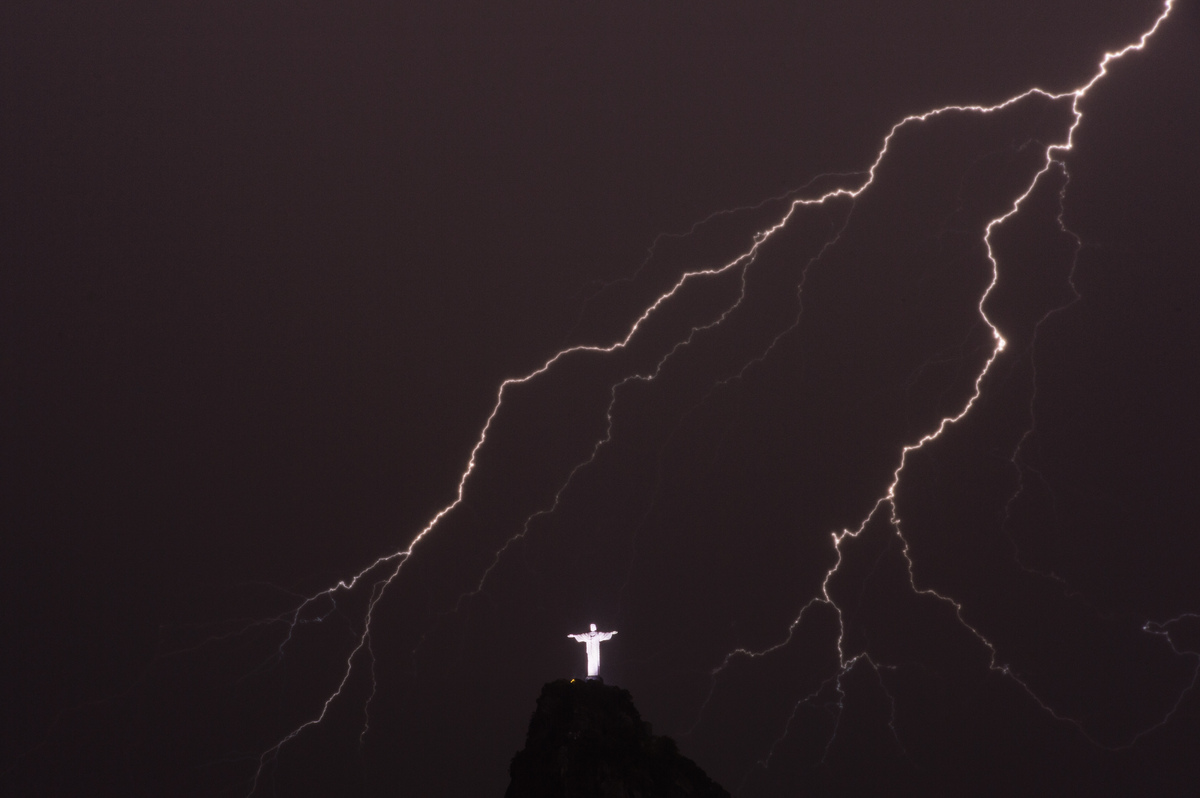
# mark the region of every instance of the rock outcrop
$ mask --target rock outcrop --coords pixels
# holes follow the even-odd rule
[[[643,722],[628,691],[599,681],[561,680],[545,684],[531,720],[525,747],[513,759],[510,766],[511,781],[505,798],[729,798],[729,793],[711,780],[697,764],[680,754],[673,739],[653,735],[650,724]]]

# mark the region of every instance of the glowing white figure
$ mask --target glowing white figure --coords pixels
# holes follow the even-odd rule
[[[598,671],[600,656],[600,643],[612,638],[618,632],[598,632],[596,624],[591,623],[589,632],[581,634],[568,634],[569,637],[586,644],[588,667],[588,679],[598,678]]]

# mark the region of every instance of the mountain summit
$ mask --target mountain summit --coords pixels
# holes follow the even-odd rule
[[[710,779],[699,766],[679,753],[672,738],[653,735],[650,724],[643,722],[629,692],[598,680],[559,680],[545,684],[531,719],[525,747],[513,757],[510,767],[511,780],[505,798],[729,798],[729,793]]]

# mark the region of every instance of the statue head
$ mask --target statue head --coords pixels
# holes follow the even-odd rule
[[[591,623],[593,624],[590,624],[590,631],[594,633],[594,632],[598,631],[595,623]]]

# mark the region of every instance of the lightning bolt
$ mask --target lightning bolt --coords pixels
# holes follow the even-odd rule
[[[825,573],[818,592],[803,604],[779,640],[765,648],[734,648],[710,672],[709,692],[695,719],[698,725],[722,676],[735,661],[763,658],[788,647],[811,612],[831,612],[837,623],[835,672],[821,686],[796,704],[783,730],[757,765],[766,769],[800,709],[832,689],[839,714],[845,688],[842,681],[861,664],[877,673],[896,666],[874,660],[865,652],[850,652],[846,639],[847,618],[832,589],[845,564],[846,548],[877,523],[898,539],[912,593],[943,604],[987,653],[989,669],[1015,682],[1042,710],[1088,734],[1084,724],[1052,708],[1000,654],[996,644],[968,620],[964,605],[952,596],[921,585],[898,509],[898,492],[911,456],[929,446],[970,415],[984,393],[984,385],[1009,343],[985,308],[1000,280],[1000,261],[993,247],[993,233],[1018,214],[1038,187],[1054,173],[1065,176],[1059,195],[1060,212],[1066,189],[1064,156],[1073,149],[1075,133],[1085,120],[1081,104],[1093,88],[1108,75],[1110,67],[1130,53],[1142,50],[1173,12],[1174,0],[1166,0],[1154,23],[1132,44],[1104,55],[1086,84],[1057,94],[1035,87],[993,105],[949,105],[904,117],[889,129],[868,169],[834,176],[840,179],[861,178],[857,184],[844,185],[810,196],[799,196],[827,174],[794,191],[751,207],[716,212],[682,233],[661,236],[650,246],[643,267],[652,259],[661,239],[688,237],[715,217],[764,208],[772,202],[786,202],[786,209],[775,221],[752,234],[749,245],[723,263],[686,270],[658,294],[612,343],[565,346],[526,374],[503,380],[462,470],[452,500],[432,514],[403,549],[383,555],[350,577],[305,598],[272,622],[285,624],[287,632],[275,655],[282,657],[297,628],[316,609],[335,605],[338,596],[367,587],[365,610],[337,682],[313,716],[284,735],[259,756],[248,795],[256,795],[281,750],[307,730],[323,722],[345,690],[361,661],[367,659],[371,690],[364,709],[363,736],[369,730],[369,706],[377,688],[371,626],[378,606],[424,543],[463,505],[499,416],[514,391],[539,380],[569,362],[589,357],[617,360],[620,373],[609,383],[601,434],[571,468],[546,504],[529,515],[496,551],[471,590],[461,594],[454,608],[480,593],[498,564],[515,544],[526,538],[536,521],[554,513],[579,474],[595,464],[600,452],[613,441],[615,409],[632,384],[654,382],[677,356],[704,335],[728,322],[747,300],[747,276],[764,248],[803,211],[824,207],[840,217],[800,271],[796,298],[800,300],[809,269],[840,243],[858,199],[871,189],[900,132],[945,117],[992,116],[1033,100],[1066,107],[1070,121],[1061,139],[1040,143],[1040,166],[1003,212],[985,223],[982,242],[991,275],[975,309],[990,338],[990,351],[976,374],[967,401],[899,450],[889,481],[856,527],[830,532],[833,562]],[[692,318],[671,345],[655,357],[633,356],[648,326],[660,322],[668,307],[678,306],[687,290],[736,277],[735,287],[718,307],[701,318]],[[804,308],[801,300],[792,322],[748,358],[713,383],[712,390],[739,379],[770,356],[780,341],[799,325]],[[1145,623],[1143,632],[1163,639],[1178,656],[1195,658],[1200,670],[1200,657],[1176,647],[1170,629],[1187,615],[1165,621]],[[1197,669],[1167,716],[1120,745],[1130,746],[1152,729],[1167,722],[1197,678]],[[1010,457],[1020,476],[1020,452],[1033,427],[1020,438]],[[1069,234],[1059,212],[1059,227]]]
[[[966,619],[964,604],[951,596],[918,584],[909,543],[904,535],[897,507],[897,493],[910,455],[940,439],[947,430],[967,417],[983,394],[983,385],[1008,343],[997,325],[990,319],[984,306],[1000,280],[1000,265],[992,243],[992,233],[1015,216],[1049,173],[1059,169],[1065,179],[1058,193],[1059,211],[1056,220],[1060,231],[1072,239],[1074,248],[1068,282],[1073,295],[1066,304],[1050,310],[1034,326],[1032,346],[1045,321],[1077,301],[1081,296],[1073,283],[1074,270],[1082,241],[1064,224],[1063,209],[1069,175],[1063,156],[1074,148],[1074,136],[1085,118],[1080,105],[1091,89],[1107,76],[1110,65],[1130,53],[1142,50],[1171,14],[1175,0],[1165,0],[1162,11],[1149,28],[1132,44],[1104,55],[1090,80],[1069,92],[1052,93],[1036,87],[993,106],[948,106],[906,117],[892,127],[870,171],[870,179],[851,194],[855,197],[870,186],[895,134],[905,126],[953,112],[992,114],[1036,94],[1054,102],[1069,101],[1072,121],[1063,140],[1045,146],[1043,164],[1026,188],[1015,198],[1007,211],[987,222],[983,239],[992,276],[977,305],[979,317],[989,330],[994,347],[976,376],[972,393],[958,411],[940,419],[934,429],[902,447],[890,482],[858,526],[830,534],[836,558],[823,577],[820,593],[802,606],[781,640],[761,649],[735,648],[711,671],[710,689],[688,734],[695,730],[721,676],[738,658],[757,659],[776,653],[790,644],[807,614],[817,606],[827,607],[836,614],[838,627],[836,650],[838,665],[835,675],[796,703],[781,732],[755,766],[766,770],[783,740],[787,737],[800,707],[813,703],[831,685],[839,697],[833,731],[826,745],[826,755],[836,736],[843,694],[842,679],[862,662],[876,671],[893,667],[873,660],[865,651],[848,655],[845,646],[846,625],[842,608],[830,593],[830,584],[838,575],[844,562],[844,545],[858,537],[884,512],[888,526],[900,542],[910,589],[917,595],[929,597],[950,607],[959,623],[988,651],[988,669],[1013,681],[1044,711],[1057,720],[1071,725],[1095,745],[1110,751],[1127,750],[1151,732],[1167,724],[1200,678],[1200,654],[1179,648],[1171,634],[1170,626],[1198,616],[1190,612],[1165,621],[1146,621],[1142,628],[1145,633],[1161,637],[1176,656],[1194,661],[1191,677],[1162,716],[1117,744],[1107,744],[1091,735],[1082,721],[1063,714],[1046,702],[1012,666],[1002,661],[996,644]],[[1018,476],[1018,487],[1004,506],[1006,528],[1012,506],[1024,489],[1020,452],[1035,429],[1032,424],[1021,436],[1010,458]],[[1027,572],[1053,579],[1067,591],[1066,582],[1054,574],[1046,574],[1024,565],[1013,541],[1018,563]],[[1036,398],[1036,377],[1030,401],[1030,418]],[[837,191],[816,200],[821,202],[836,195]],[[894,723],[888,724],[895,735]]]

